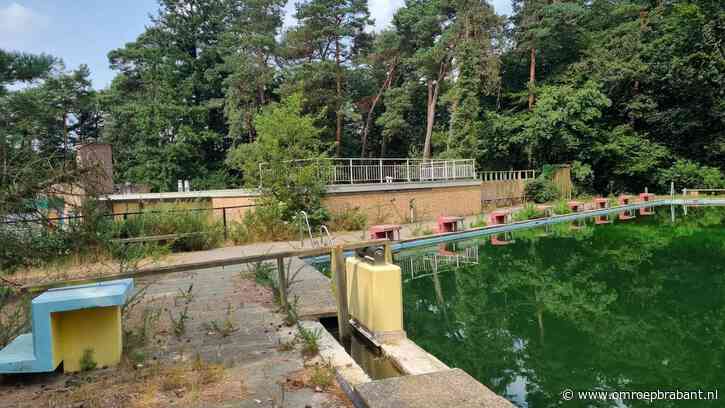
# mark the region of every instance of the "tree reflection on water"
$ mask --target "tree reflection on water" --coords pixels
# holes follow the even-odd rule
[[[412,339],[452,367],[460,367],[521,407],[652,406],[644,401],[597,401],[562,401],[559,396],[563,389],[629,391],[672,390],[716,390],[725,380],[725,207],[699,208],[690,208],[687,216],[671,221],[669,208],[662,208],[653,216],[598,226],[591,220],[584,225],[559,224],[546,228],[514,232],[514,244],[493,247],[486,237],[449,244],[448,253],[474,248],[479,261],[444,265],[429,275],[407,281],[404,288],[406,330]],[[398,254],[398,260],[429,256],[442,250],[436,246]],[[658,401],[656,407],[718,406],[712,402]]]

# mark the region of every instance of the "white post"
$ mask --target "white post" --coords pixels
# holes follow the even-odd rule
[[[379,160],[379,166],[380,178],[380,182],[381,184],[384,183],[383,174],[383,162],[382,158],[380,159]]]
[[[350,184],[354,184],[353,177],[353,161],[351,158],[349,161],[350,179]]]
[[[262,175],[263,169],[263,165],[261,162],[259,165],[259,185],[260,189],[262,188],[263,184],[263,173]],[[182,182],[180,181],[179,181],[180,183]]]
[[[411,181],[410,172],[410,159],[406,160],[406,169],[407,181],[409,182]]]

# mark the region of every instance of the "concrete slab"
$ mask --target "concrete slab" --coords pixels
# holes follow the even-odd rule
[[[407,339],[403,339],[399,341],[382,345],[382,351],[399,369],[403,373],[407,375],[417,375],[448,370],[450,368],[434,356],[428,353],[411,340]]]
[[[439,372],[412,376],[399,377],[363,384],[357,387],[357,392],[361,399],[368,408],[438,408],[445,407],[468,408],[514,408],[513,404],[493,392],[459,368]]]
[[[297,311],[300,319],[308,319],[313,320],[321,317],[336,316],[336,303],[332,291],[332,281],[313,267],[309,265],[299,258],[290,258],[288,265],[290,276],[294,277],[293,283],[290,287],[290,302],[297,298]]]

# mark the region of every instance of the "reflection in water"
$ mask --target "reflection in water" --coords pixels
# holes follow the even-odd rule
[[[373,346],[366,341],[361,335],[355,333],[351,338],[350,345],[348,348],[348,352],[368,376],[374,380],[378,380],[400,376],[401,374],[391,361],[385,357],[378,351],[374,350]]]
[[[460,241],[443,248],[436,246],[401,252],[396,257],[404,272],[405,329],[413,340],[451,366],[460,367],[520,407],[543,408],[561,406],[560,394],[563,389],[636,391],[651,390],[713,390],[725,384],[725,244],[725,207],[691,208],[685,217],[680,208],[661,208],[652,216],[608,224],[580,223],[576,229],[569,224],[558,224],[545,228],[513,232],[512,245],[492,246],[489,237]],[[570,402],[567,407],[636,407],[651,406],[642,401]],[[723,406],[712,402],[658,401],[657,407],[698,407]]]

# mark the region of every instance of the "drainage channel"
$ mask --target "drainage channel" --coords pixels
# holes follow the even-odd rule
[[[402,376],[403,375],[391,361],[386,357],[382,353],[375,345],[366,338],[354,330],[350,340],[347,344],[340,343],[337,317],[326,317],[319,320],[325,329],[344,347],[346,351],[372,380],[379,380],[389,378]]]

